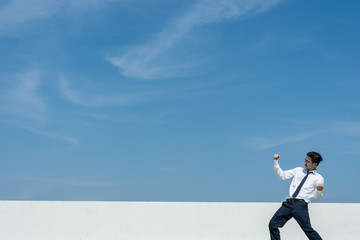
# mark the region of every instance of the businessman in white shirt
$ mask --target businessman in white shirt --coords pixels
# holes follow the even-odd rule
[[[322,197],[324,184],[324,179],[316,170],[320,162],[323,160],[320,154],[316,152],[308,152],[305,161],[305,168],[299,167],[290,170],[282,171],[278,162],[280,155],[275,153],[274,158],[274,170],[278,177],[283,180],[292,180],[289,190],[289,194],[286,199],[282,204],[282,205],[270,220],[269,225],[271,240],[280,240],[280,233],[279,228],[283,227],[287,221],[294,217],[306,235],[311,240],[320,240],[322,239],[318,233],[312,228],[310,221],[308,210],[308,205],[310,202],[310,198],[314,198],[319,201]]]

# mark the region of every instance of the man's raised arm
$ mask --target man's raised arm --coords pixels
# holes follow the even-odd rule
[[[284,171],[281,169],[279,164],[278,161],[280,157],[280,155],[278,154],[274,154],[274,158],[273,156],[274,162],[274,170],[278,177],[283,180],[289,180],[293,178],[294,174],[294,170],[288,170]]]

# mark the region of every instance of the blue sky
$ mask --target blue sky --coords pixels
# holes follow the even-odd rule
[[[302,165],[307,151],[319,151],[324,159],[318,169],[325,179],[324,202],[360,202],[360,192],[353,189],[360,180],[360,104],[360,72],[359,63],[360,21],[358,1],[234,0],[61,0],[3,0],[0,5],[0,199],[6,200],[173,201],[189,201],[274,202],[283,200],[287,194],[289,182],[279,180],[272,169],[274,152],[281,155],[280,164],[284,170]]]

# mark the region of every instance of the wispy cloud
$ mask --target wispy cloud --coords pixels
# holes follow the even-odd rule
[[[1,98],[1,106],[3,113],[27,118],[28,119],[39,122],[39,121],[43,122],[46,121],[46,115],[47,107],[45,102],[39,93],[39,89],[41,85],[40,76],[39,72],[33,71],[29,71],[21,74],[14,79],[15,85],[5,93]]]
[[[67,142],[73,145],[74,146],[76,146],[78,143],[79,142],[77,138],[70,136],[49,131],[43,130],[29,126],[23,125],[22,124],[21,128],[33,133],[39,135],[53,139],[62,141]]]
[[[340,122],[336,123],[336,127],[334,127],[332,131],[338,134],[349,135],[360,135],[360,123],[358,122],[353,122],[343,121],[345,122]]]
[[[161,124],[165,122],[164,118],[168,115],[172,114],[174,112],[172,111],[168,111],[162,113],[148,116],[144,115],[124,115],[118,116],[113,114],[109,115],[104,114],[92,113],[88,113],[80,114],[83,116],[92,119],[101,121],[114,122],[149,122],[159,124]]]
[[[219,92],[219,82],[194,83],[177,85],[155,86],[144,85],[140,88],[124,89],[119,91],[115,90],[121,88],[118,86],[114,86],[114,92],[105,95],[92,86],[91,81],[87,81],[86,86],[88,87],[79,87],[79,85],[73,86],[72,85],[78,83],[77,81],[71,82],[62,76],[59,80],[59,89],[62,95],[68,100],[75,104],[86,107],[119,107],[143,103],[164,98],[168,99],[171,98],[185,98],[192,94],[214,94],[212,89],[216,88]]]
[[[58,1],[36,0],[11,0],[0,9],[0,33],[11,31],[18,27],[22,24],[29,21],[34,20],[46,18],[54,14],[64,1]]]
[[[296,133],[286,136],[281,135],[281,134],[274,137],[250,137],[244,145],[252,149],[257,150],[263,150],[272,148],[309,139],[315,136],[320,136],[325,133],[328,138],[338,138],[339,134],[345,137],[355,136],[355,137],[360,135],[360,124],[356,122],[343,121],[333,122],[325,122],[315,130],[310,132]],[[317,126],[316,122],[292,120],[287,120],[292,124],[297,124]],[[350,145],[353,147],[353,144]]]
[[[280,146],[291,143],[302,141],[314,136],[320,134],[320,132],[313,132],[309,133],[305,133],[282,137],[281,136],[277,136],[273,138],[258,137],[254,137],[248,140],[246,144],[246,146],[250,147],[251,149],[258,150],[263,150],[272,148]]]
[[[82,91],[81,93],[76,90],[72,89],[68,80],[62,77],[60,80],[60,90],[64,97],[70,101],[78,105],[89,107],[97,107],[120,106],[125,106],[130,105],[149,100],[151,96],[158,94],[158,91],[137,92],[131,93],[124,93],[101,95],[97,95],[93,93],[86,93],[86,91]]]
[[[2,89],[2,93],[0,99],[0,118],[2,122],[22,129],[35,134],[70,143],[75,145],[79,142],[76,138],[46,130],[46,126],[50,124],[51,120],[50,114],[48,108],[49,108],[45,98],[41,95],[41,89],[42,85],[41,74],[39,71],[26,71],[12,78],[11,79],[11,86],[7,88],[6,87]]]
[[[57,1],[49,0],[10,0],[0,8],[0,34],[13,34],[24,24],[28,22],[33,21],[45,19],[53,16],[58,13],[64,13],[60,10],[84,11],[89,8],[94,8],[98,7],[103,4],[111,1],[113,2],[117,0],[55,0]]]
[[[121,70],[122,74],[128,77],[132,77],[140,79],[151,79],[169,77],[173,75],[177,75],[197,62],[189,62],[171,61],[169,56],[174,48],[180,45],[194,28],[207,24],[223,21],[229,19],[236,19],[241,17],[257,15],[266,12],[282,0],[200,0],[194,5],[183,15],[175,20],[156,35],[154,40],[146,44],[131,47],[121,56],[108,56],[106,59]]]

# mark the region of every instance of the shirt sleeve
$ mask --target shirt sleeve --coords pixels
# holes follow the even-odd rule
[[[294,169],[283,171],[280,166],[278,162],[278,160],[274,160],[274,170],[276,174],[280,179],[285,180],[290,180],[294,177],[295,173],[295,169]]]
[[[323,195],[323,191],[318,191],[316,188],[315,198],[314,196],[315,200],[320,201]],[[324,184],[324,178],[322,177],[317,181],[316,186],[319,184]]]

